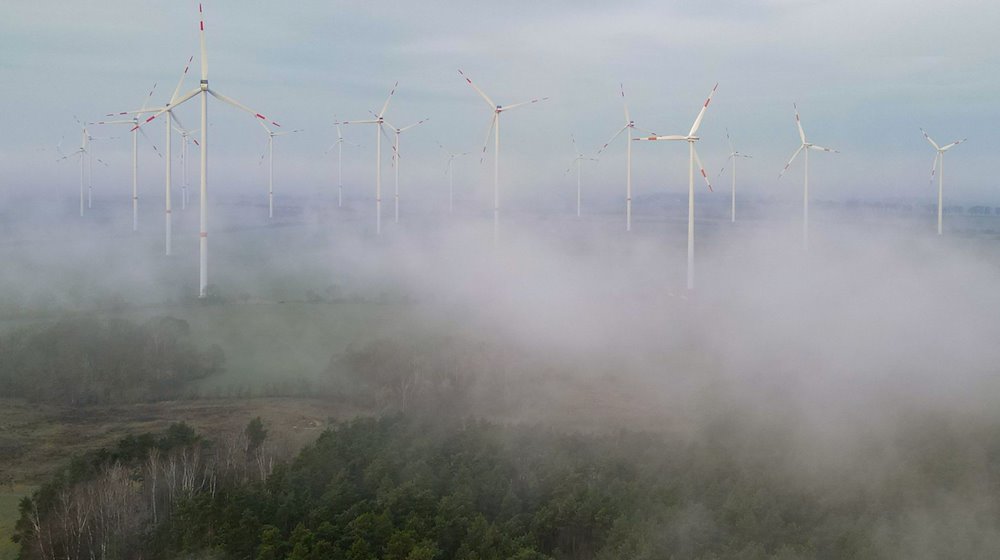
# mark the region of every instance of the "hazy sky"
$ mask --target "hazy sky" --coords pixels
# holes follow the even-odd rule
[[[434,142],[439,140],[457,151],[481,151],[490,111],[456,72],[461,67],[499,104],[550,95],[551,101],[504,114],[500,179],[510,197],[567,197],[576,185],[565,172],[573,156],[569,134],[592,153],[624,123],[617,85],[623,83],[637,124],[664,134],[686,132],[713,83],[721,85],[703,126],[699,152],[714,176],[726,156],[724,130],[730,128],[739,149],[755,156],[739,169],[744,194],[793,198],[801,196],[801,162],[779,184],[775,177],[798,144],[791,104],[797,100],[810,141],[840,149],[841,155],[816,154],[810,161],[816,198],[912,196],[932,202],[934,190],[927,185],[933,153],[918,132],[922,125],[941,143],[968,136],[969,142],[947,154],[946,195],[954,200],[1000,205],[992,160],[1000,145],[994,130],[1000,116],[1000,63],[992,36],[1000,23],[1000,4],[978,1],[893,1],[537,2],[209,2],[205,4],[211,86],[292,128],[307,129],[276,144],[276,183],[288,192],[311,193],[334,185],[335,159],[323,152],[334,140],[333,118],[364,118],[380,106],[394,80],[401,83],[386,117],[399,127],[429,116],[432,121],[403,136],[403,184],[415,190],[441,191],[446,160]],[[197,54],[197,3],[188,1],[114,0],[69,2],[5,0],[0,27],[1,168],[4,192],[45,189],[75,197],[76,167],[52,164],[55,144],[64,136],[63,150],[72,150],[80,136],[72,115],[94,121],[107,112],[136,108],[155,81],[159,103],[169,96],[189,55]],[[212,100],[212,186],[222,192],[242,192],[263,186],[264,169],[256,164],[266,139],[252,119]],[[674,144],[637,143],[634,150],[636,195],[686,190],[685,148]],[[345,180],[367,195],[373,180],[374,129],[354,126],[344,132],[364,147],[345,150]],[[126,189],[129,175],[127,129],[95,130],[93,134],[123,137],[94,147],[96,154],[109,162],[94,181]],[[610,199],[623,192],[625,147],[621,138],[584,179],[590,190]],[[485,192],[492,178],[492,161],[482,166],[474,155],[456,167],[456,185]],[[143,190],[159,195],[163,165],[142,148]],[[198,127],[197,106],[193,102],[179,114],[190,128]],[[163,128],[159,124],[147,131],[163,149]],[[197,55],[185,91],[196,86]]]

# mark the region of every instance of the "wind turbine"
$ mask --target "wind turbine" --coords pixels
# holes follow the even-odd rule
[[[653,141],[663,140],[670,141],[684,141],[688,143],[689,149],[689,190],[688,225],[687,254],[687,289],[692,290],[694,286],[694,165],[697,164],[701,174],[707,185],[710,192],[712,191],[712,186],[695,148],[695,144],[700,138],[696,135],[709,105],[717,89],[717,83],[711,91],[698,114],[689,132],[685,135],[653,135],[635,139]]]
[[[207,205],[208,137],[208,96],[210,95],[223,102],[246,112],[263,121],[268,121],[267,117],[250,109],[237,101],[213,90],[209,89],[207,55],[205,41],[203,7],[199,4],[200,29],[199,29],[201,64],[201,78],[199,87],[189,92],[176,101],[172,107],[177,107],[200,94],[201,110],[200,195],[199,267],[199,297],[203,298],[207,296],[208,276],[208,214]],[[166,107],[135,126],[132,130],[138,130],[143,125],[150,122],[160,115],[167,111]],[[271,121],[273,125],[281,127],[278,123]]]
[[[625,99],[623,85],[619,85],[624,109],[625,123],[623,127],[618,131],[596,152],[599,157],[618,136],[627,131],[628,137],[626,155],[627,162],[626,173],[626,231],[631,231],[632,203],[631,174],[631,161],[632,131],[637,128],[634,122],[631,118]]]
[[[328,152],[335,146],[337,147],[338,155],[338,208],[342,207],[342,194],[343,190],[342,175],[342,146],[346,141],[343,136],[340,123],[335,116],[335,124],[337,131],[338,140],[325,151]],[[346,142],[352,146],[361,147],[357,143]]]
[[[84,189],[85,175],[86,159],[89,154],[88,145],[89,135],[87,131],[86,126],[74,117],[77,123],[81,125],[81,146],[69,154],[63,155],[57,144],[57,151],[61,156],[55,161],[63,161],[75,156],[79,157],[80,172],[79,179],[79,193],[80,197],[79,210],[80,216],[83,217],[84,213]]]
[[[571,140],[576,156],[570,168],[565,172],[569,173],[575,164],[577,179],[576,202],[576,214],[578,218],[581,217],[581,167],[583,161],[598,161],[598,158],[590,158],[581,152],[580,153],[574,138],[571,134]]]
[[[495,131],[494,144],[494,159],[495,163],[494,172],[494,196],[493,203],[494,229],[493,233],[494,245],[498,243],[499,223],[499,183],[498,179],[499,173],[500,135],[500,115],[504,112],[522,106],[547,100],[548,97],[537,98],[526,101],[504,106],[495,103],[459,69],[458,71],[467,82],[484,100],[490,107],[493,112],[490,127],[487,133],[483,149],[482,161],[485,157],[486,150],[488,146],[490,133]]]
[[[175,123],[183,129],[183,126],[171,109],[177,100],[193,58],[192,54],[187,62],[175,88],[169,100],[164,107],[168,116],[165,128],[165,155],[165,232],[165,255],[169,257],[172,253],[172,196],[171,192],[172,184],[172,159],[171,155],[172,143],[171,133]]]
[[[91,124],[103,125],[112,124],[124,124],[131,125],[132,139],[132,195],[133,231],[138,231],[138,150],[138,135],[141,133],[146,140],[149,141],[155,152],[160,155],[158,150],[152,140],[138,127],[139,123],[139,115],[146,112],[146,108],[156,88],[155,82],[139,111],[125,111],[117,113],[111,113],[105,116],[131,116],[131,118],[108,121],[99,121]]]
[[[258,121],[268,134],[267,144],[265,150],[260,159],[260,163],[263,163],[266,154],[268,161],[268,191],[269,219],[273,217],[273,152],[274,138],[294,133],[303,132],[299,129],[287,131],[276,132],[271,129],[262,121]]]
[[[395,183],[395,223],[399,222],[399,170],[400,164],[399,160],[400,154],[399,150],[400,136],[402,133],[427,121],[430,118],[426,118],[399,129],[387,122],[385,123],[394,133],[393,159],[394,163]]]
[[[455,153],[451,152],[447,149],[438,141],[438,146],[449,156],[447,166],[447,173],[449,180],[449,213],[453,213],[453,161],[458,157],[469,155],[469,152]]]
[[[937,172],[939,181],[938,190],[938,212],[937,231],[938,235],[942,235],[943,231],[942,227],[943,213],[943,163],[944,153],[953,147],[968,140],[964,138],[951,143],[944,146],[940,146],[921,128],[923,135],[936,151],[932,167],[930,180],[932,185],[934,176]]]
[[[182,210],[187,208],[187,188],[188,184],[187,163],[188,146],[191,141],[196,146],[200,146],[199,142],[193,135],[197,130],[191,131],[184,128],[177,124],[176,117],[173,125],[174,130],[181,134],[182,139],[181,146],[182,184]]]
[[[380,111],[374,114],[375,119],[348,121],[342,121],[334,123],[347,125],[354,124],[376,124],[376,234],[380,236],[381,230],[381,138],[385,133],[383,127],[385,113],[398,85],[397,81],[393,86]]]
[[[808,163],[809,150],[813,150],[825,152],[839,153],[837,150],[816,145],[808,142],[801,123],[800,116],[797,110],[797,106],[793,102],[793,107],[795,114],[795,119],[801,141],[801,145],[794,153],[779,175],[779,180],[795,159],[799,153],[805,150],[804,179],[803,204],[803,241],[805,249],[808,250],[808,239],[809,197],[808,193],[809,181]]]
[[[92,208],[92,181],[93,155],[89,147],[91,141],[102,139],[113,139],[117,137],[98,138],[91,135],[83,122],[82,122],[74,116],[74,120],[81,126],[81,143],[79,148],[70,154],[63,154],[57,145],[57,152],[62,156],[56,161],[62,161],[70,158],[74,156],[79,156],[80,160],[80,186],[79,191],[80,199],[79,210],[81,218],[84,214],[84,177],[86,168],[87,184],[88,184],[87,193],[87,208]],[[98,158],[97,161],[106,166],[107,164]]]
[[[734,147],[728,130],[727,128],[726,133],[727,142],[730,148],[730,153],[727,159],[727,163],[731,160],[732,166],[731,213],[731,223],[735,223],[736,211],[736,174],[737,160],[740,158],[751,158],[753,156],[739,152]],[[725,170],[725,166],[724,165],[717,176],[721,177]]]

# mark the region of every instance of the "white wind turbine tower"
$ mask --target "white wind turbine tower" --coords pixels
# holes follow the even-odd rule
[[[146,112],[146,108],[156,88],[155,82],[139,111],[125,111],[117,113],[112,113],[105,116],[130,116],[132,118],[109,121],[100,121],[91,124],[103,125],[110,124],[124,124],[131,125],[132,139],[132,197],[133,231],[138,231],[138,136],[140,133],[149,141],[157,155],[160,155],[155,145],[142,130],[138,127],[140,114]]]
[[[260,162],[262,163],[266,155],[268,162],[268,191],[269,219],[273,217],[273,154],[274,138],[294,133],[303,132],[299,129],[288,131],[275,132],[271,129],[262,121],[258,121],[268,134],[268,138],[265,152],[261,155]]]
[[[449,214],[453,212],[453,161],[458,157],[469,155],[469,152],[455,153],[451,152],[447,149],[438,141],[438,145],[447,155],[448,153],[447,173],[449,180]]]
[[[935,173],[937,173],[939,182],[938,189],[938,210],[937,231],[938,235],[942,235],[943,231],[943,163],[944,153],[953,147],[968,140],[964,138],[951,143],[944,146],[940,146],[921,128],[923,135],[936,151],[931,172],[931,183],[933,183]]]
[[[732,161],[732,169],[731,173],[732,177],[731,202],[731,223],[735,223],[736,211],[736,178],[737,160],[740,158],[752,158],[751,155],[738,152],[734,147],[728,130],[727,128],[726,133],[727,142],[730,148],[730,153],[726,162]],[[725,171],[725,166],[723,166],[718,175],[720,177]]]
[[[494,246],[498,243],[499,225],[499,165],[500,143],[500,115],[504,112],[522,106],[547,100],[548,97],[537,98],[506,106],[502,106],[495,103],[460,70],[457,70],[467,82],[485,101],[493,111],[493,115],[483,148],[483,154],[481,162],[484,158],[489,141],[490,132],[495,132],[494,143],[494,191],[493,204],[494,226],[493,234]]]
[[[779,180],[795,159],[799,153],[805,150],[803,203],[803,241],[805,249],[808,250],[809,197],[808,191],[809,183],[809,169],[808,165],[809,159],[809,150],[813,150],[825,152],[839,153],[837,150],[816,145],[807,141],[797,108],[793,102],[793,107],[795,114],[795,119],[801,141],[801,145],[794,153],[779,175]]]
[[[374,114],[374,119],[347,121],[342,121],[334,123],[347,125],[352,124],[376,124],[376,234],[380,236],[381,230],[381,138],[385,133],[383,127],[385,113],[399,83],[396,82],[387,97],[380,111]]]
[[[342,207],[343,182],[342,179],[342,149],[343,145],[346,141],[343,136],[340,122],[335,115],[335,124],[337,132],[337,141],[326,150],[327,153],[335,147],[337,148],[338,158],[338,208]],[[347,142],[349,144],[356,147],[360,147],[360,145],[355,143]]]
[[[627,162],[626,173],[626,231],[631,231],[632,203],[631,174],[631,169],[632,131],[637,128],[634,122],[631,118],[625,99],[623,84],[620,88],[625,117],[625,125],[618,131],[596,152],[599,157],[603,152],[618,136],[627,131],[626,158]]]
[[[199,31],[201,63],[201,78],[199,87],[189,92],[176,101],[172,107],[177,107],[200,94],[201,104],[200,200],[199,263],[199,297],[207,297],[208,273],[208,226],[207,193],[208,183],[207,179],[208,163],[208,94],[223,102],[246,112],[263,121],[268,120],[265,116],[252,110],[235,100],[213,90],[209,89],[207,53],[205,43],[203,8],[199,3],[200,27]],[[168,109],[163,109],[135,126],[134,131],[164,113]],[[270,122],[276,126],[280,126],[277,122]]]
[[[598,161],[597,158],[588,157],[579,150],[575,141],[575,137],[571,135],[571,140],[576,156],[571,167],[567,169],[567,173],[571,172],[574,165],[576,168],[577,183],[576,196],[576,216],[581,218],[581,167],[583,161]]]
[[[399,178],[400,156],[399,147],[401,134],[406,131],[426,122],[430,118],[426,118],[401,128],[397,128],[386,121],[385,123],[394,133],[393,157],[395,180],[395,191],[394,195],[395,201],[395,215],[394,222],[398,224],[399,218]]]
[[[686,135],[653,135],[635,139],[653,141],[663,140],[670,141],[684,141],[688,143],[689,149],[689,197],[688,220],[687,259],[687,289],[692,290],[694,286],[694,166],[696,162],[710,192],[712,190],[712,186],[695,148],[695,144],[700,138],[696,135],[709,105],[719,85],[716,84],[705,101],[690,130]]]

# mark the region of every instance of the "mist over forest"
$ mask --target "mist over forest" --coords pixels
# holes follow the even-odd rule
[[[85,224],[58,210],[7,214],[0,275],[0,387],[4,402],[2,483],[22,500],[7,513],[20,557],[203,558],[989,558],[1000,552],[1000,417],[997,412],[1000,317],[998,227],[994,217],[954,217],[948,236],[934,236],[926,215],[872,213],[837,205],[818,210],[809,251],[802,249],[801,224],[766,208],[732,225],[720,208],[706,204],[696,247],[696,290],[684,289],[684,215],[670,200],[648,201],[628,234],[612,206],[585,218],[547,219],[527,211],[511,212],[494,249],[487,217],[420,209],[374,236],[368,204],[355,199],[339,214],[334,204],[285,202],[270,225],[260,206],[235,199],[217,204],[210,297],[198,300],[194,210],[178,214],[176,254],[166,259],[152,209],[138,235],[126,234],[127,213],[98,211]]]

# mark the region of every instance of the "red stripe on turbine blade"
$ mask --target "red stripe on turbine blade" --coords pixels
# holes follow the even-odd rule
[[[200,23],[200,30],[203,31],[204,31],[204,23],[202,20]]]
[[[256,117],[263,120],[268,120],[264,116],[258,113],[256,113]]]
[[[145,122],[147,123],[155,119],[155,115],[148,118],[147,118]]]

